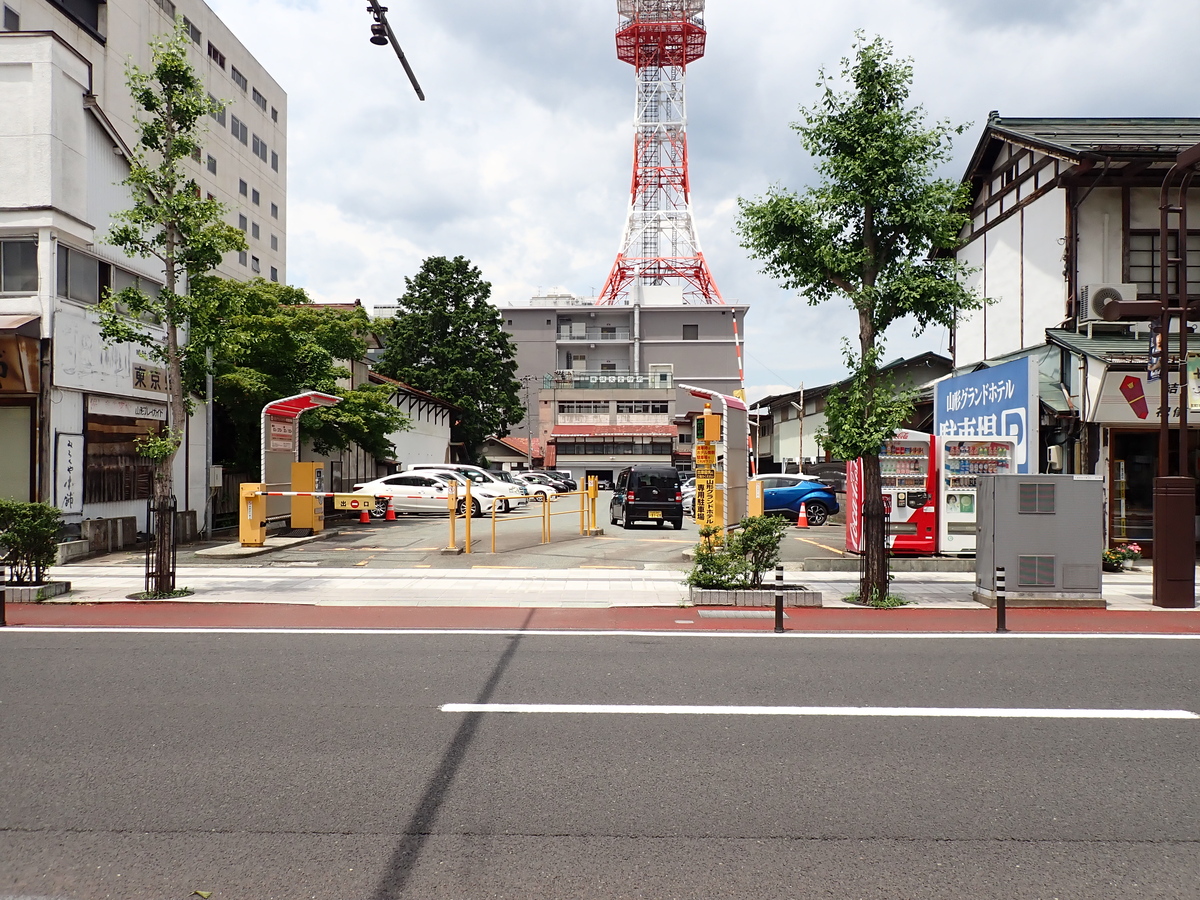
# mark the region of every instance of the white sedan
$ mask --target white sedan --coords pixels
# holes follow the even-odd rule
[[[447,514],[451,480],[458,482],[458,514],[462,515],[466,513],[465,484],[466,479],[453,473],[429,471],[411,472],[387,476],[367,482],[354,485],[354,492],[388,499],[395,513],[422,514]],[[472,511],[475,517],[491,511],[495,501],[491,492],[486,487],[472,484]],[[386,507],[381,503],[370,515],[375,518],[383,518],[386,514]],[[501,500],[498,512],[506,512],[508,507],[507,501]]]
[[[559,492],[549,483],[548,479],[544,479],[532,474],[518,473],[512,473],[514,478],[525,486],[529,492],[537,501],[542,502],[553,500]]]

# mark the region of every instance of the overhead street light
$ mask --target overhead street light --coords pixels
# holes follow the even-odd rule
[[[426,98],[408,62],[386,17],[387,7],[382,7],[377,0],[370,0],[370,4],[366,9],[374,16],[374,21],[371,26],[371,43],[381,46],[390,43],[403,67],[418,97],[423,102]]]

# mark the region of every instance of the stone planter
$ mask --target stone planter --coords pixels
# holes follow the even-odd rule
[[[775,602],[775,588],[773,584],[759,589],[746,589],[730,590],[689,588],[690,605],[697,606],[773,607]],[[785,584],[782,589],[785,607],[822,607],[822,592],[810,590],[805,585]]]
[[[4,584],[3,588],[6,602],[39,602],[68,593],[71,589],[71,583],[67,581],[53,581],[48,583],[33,585],[23,585],[8,583]]]

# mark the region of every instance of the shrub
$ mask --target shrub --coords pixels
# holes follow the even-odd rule
[[[695,588],[729,590],[760,587],[765,573],[779,564],[779,546],[787,524],[783,519],[773,516],[745,517],[735,529],[720,541],[722,529],[718,527],[706,527],[701,530],[702,541],[697,545],[693,567],[685,579],[687,584]]]
[[[17,584],[36,584],[45,582],[45,570],[55,563],[58,539],[62,525],[61,512],[58,508],[47,504],[0,500],[0,545],[5,553],[1,561],[8,569],[8,581]]]

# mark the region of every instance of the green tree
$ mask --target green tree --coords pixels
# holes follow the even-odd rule
[[[217,292],[230,296],[225,305],[238,311],[223,324],[222,339],[215,355],[214,395],[217,405],[218,455],[242,471],[258,471],[262,407],[272,400],[313,389],[341,396],[342,402],[336,406],[309,411],[299,418],[302,439],[310,441],[316,453],[327,454],[348,449],[353,443],[377,458],[389,458],[396,452],[388,436],[412,427],[406,415],[390,402],[395,389],[387,385],[365,385],[349,390],[338,383],[352,375],[345,363],[364,358],[372,323],[363,308],[348,310],[314,304],[302,289],[256,279],[249,282],[224,281]],[[193,379],[203,378],[203,369],[190,373]]]
[[[203,199],[200,190],[186,171],[186,160],[199,150],[203,117],[222,108],[220,102],[211,100],[188,59],[190,43],[182,18],[173,34],[151,41],[152,66],[148,73],[131,64],[127,67],[127,83],[133,99],[138,140],[130,160],[130,175],[124,182],[132,191],[133,208],[119,213],[107,239],[130,255],[160,260],[164,271],[164,287],[152,295],[135,286],[104,297],[99,308],[103,338],[109,342],[136,345],[140,356],[166,369],[168,386],[168,416],[164,432],[140,442],[141,452],[155,461],[154,499],[163,505],[173,495],[173,462],[180,446],[190,405],[184,386],[184,369],[195,368],[214,339],[210,329],[226,315],[209,275],[227,252],[246,248],[243,233],[222,221],[224,209],[219,202]],[[159,558],[153,590],[167,592],[174,575],[169,564],[169,516],[156,516]]]
[[[454,439],[463,442],[473,459],[489,435],[505,436],[510,426],[521,420],[523,414],[514,348],[502,325],[502,314],[490,301],[491,284],[483,280],[480,270],[463,257],[427,257],[415,277],[406,277],[406,289],[395,316],[385,331],[386,348],[376,367],[379,372],[458,405],[464,412],[453,430]]]
[[[887,568],[879,457],[882,442],[894,434],[910,405],[907,397],[897,396],[879,370],[884,332],[898,319],[911,319],[918,333],[930,325],[952,325],[956,311],[978,308],[984,300],[962,285],[968,270],[949,253],[967,222],[967,186],[935,177],[935,168],[949,157],[951,137],[965,130],[942,121],[929,126],[923,108],[908,106],[912,77],[911,61],[895,61],[891,45],[878,37],[869,42],[858,32],[852,58],[842,59],[841,73],[850,88],[841,92],[823,69],[820,75],[821,98],[814,107],[800,109],[804,121],[793,124],[806,151],[815,159],[820,183],[800,194],[774,187],[762,198],[739,201],[738,233],[744,246],[781,285],[802,292],[812,306],[837,297],[848,299],[858,318],[858,350],[846,343],[846,359],[852,374],[849,387],[830,398],[825,446],[844,459],[863,458],[865,565],[859,593],[867,602],[887,596]]]

